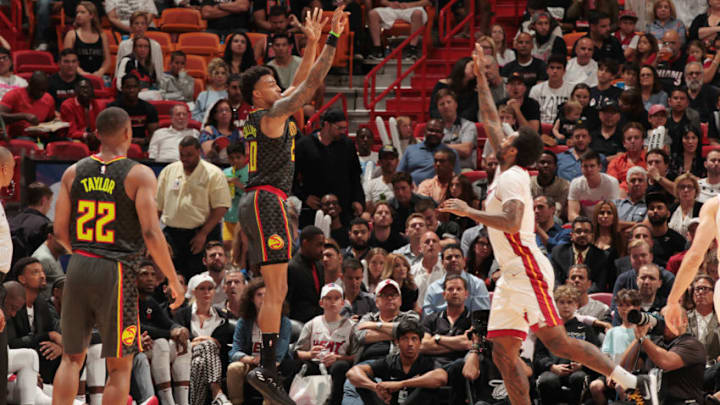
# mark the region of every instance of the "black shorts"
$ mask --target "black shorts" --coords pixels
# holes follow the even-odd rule
[[[67,277],[63,293],[63,301],[61,317],[61,325],[64,351],[69,354],[79,354],[88,347],[93,328],[97,326],[102,342],[102,357],[121,357],[142,352],[138,312],[138,295],[136,282],[135,269],[120,262],[104,258],[90,256],[76,252],[71,258],[68,266]]]
[[[286,202],[280,194],[262,189],[247,192],[242,197],[239,204],[239,220],[248,240],[248,258],[251,265],[262,265],[282,263],[287,263],[292,256],[292,238],[287,215]]]

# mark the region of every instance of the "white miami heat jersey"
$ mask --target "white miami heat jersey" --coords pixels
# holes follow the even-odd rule
[[[342,318],[337,325],[328,324],[323,315],[319,315],[307,322],[304,326],[302,330],[296,346],[296,350],[310,351],[313,346],[319,345],[325,347],[328,352],[340,355],[348,355],[353,353],[357,346],[354,339],[354,332],[355,323],[349,318]]]

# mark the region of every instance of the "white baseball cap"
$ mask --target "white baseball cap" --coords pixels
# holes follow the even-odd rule
[[[192,298],[195,289],[201,284],[205,282],[210,282],[215,289],[216,284],[212,277],[207,274],[199,274],[192,277],[189,282],[186,294],[186,298],[188,299]]]
[[[333,283],[329,283],[322,287],[320,298],[322,299],[323,298],[332,291],[337,291],[341,296],[342,297],[344,296],[343,289],[337,284]]]
[[[398,294],[401,294],[401,290],[398,284],[393,280],[388,278],[388,279],[383,280],[376,286],[375,293],[376,296],[380,294],[380,293],[385,287],[390,286],[394,287],[397,290]]]

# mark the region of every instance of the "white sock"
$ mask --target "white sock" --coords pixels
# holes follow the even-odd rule
[[[145,401],[140,404],[141,405],[146,405],[151,402],[150,401],[154,399],[154,396],[152,396]]]
[[[81,401],[81,403],[85,403],[86,401],[86,395],[77,395],[75,399],[75,401]]]
[[[103,395],[102,393],[98,393],[92,394],[92,393],[89,395],[90,399],[90,405],[102,405],[102,399]]]
[[[611,374],[610,377],[618,383],[625,389],[635,389],[637,385],[637,377],[618,365],[614,369]]]
[[[175,402],[173,396],[169,387],[161,390],[157,390],[157,395],[162,405],[175,405]]]
[[[183,386],[174,386],[173,389],[174,398],[177,405],[189,405],[189,388],[188,384]]]

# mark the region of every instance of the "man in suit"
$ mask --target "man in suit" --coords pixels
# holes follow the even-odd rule
[[[289,318],[305,323],[323,312],[319,305],[321,288],[324,284],[324,273],[321,260],[325,238],[322,230],[309,224],[302,231],[300,237],[300,248],[290,261],[288,267],[288,289],[286,300],[290,308]]]
[[[40,369],[40,375],[44,383],[52,384],[63,353],[62,340],[58,325],[53,320],[47,301],[38,298],[40,292],[46,285],[46,279],[41,263],[33,257],[26,257],[18,260],[12,270],[11,277],[15,278],[25,289],[26,304],[12,317],[7,321],[8,345],[10,349],[23,348],[30,348],[38,352]]]
[[[703,389],[707,392],[717,392],[720,387],[720,364],[714,361],[720,356],[720,327],[714,310],[713,299],[713,295],[714,281],[709,275],[700,275],[695,278],[691,288],[694,309],[687,310],[688,322],[688,327],[687,332],[699,339],[705,347],[707,355],[707,361],[715,363],[712,366],[705,369]]]
[[[599,249],[592,244],[593,236],[593,226],[590,218],[579,216],[572,221],[572,230],[569,244],[563,244],[555,247],[552,251],[550,259],[555,271],[555,280],[557,285],[564,284],[568,276],[570,267],[577,264],[584,264],[588,266],[590,270],[590,278],[592,285],[589,292],[604,292],[609,291],[608,275],[612,272],[608,271],[609,265],[607,257],[604,252]]]

